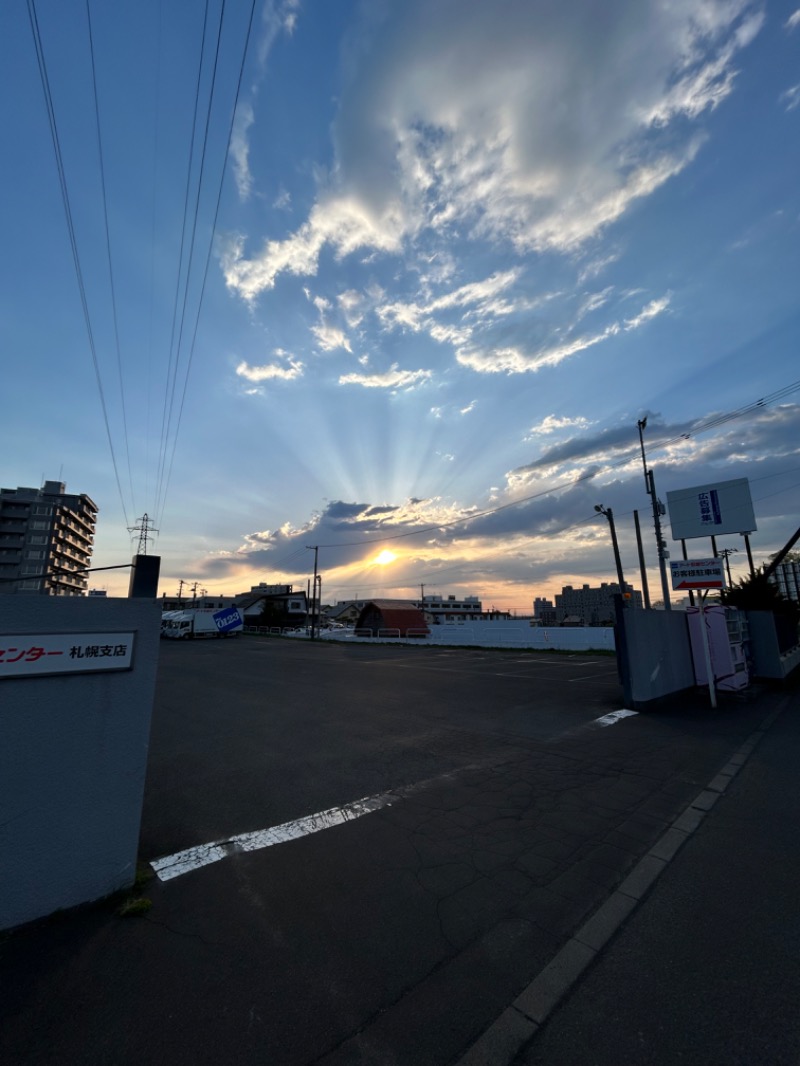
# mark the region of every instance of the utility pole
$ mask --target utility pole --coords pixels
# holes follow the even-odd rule
[[[727,572],[728,586],[729,590],[732,586],[732,582],[730,566],[730,555],[739,551],[735,548],[726,548],[719,551],[719,556],[724,558]]]
[[[313,546],[314,553],[314,565],[313,588],[311,611],[311,628],[310,637],[313,641],[315,637],[316,601],[318,578],[318,556],[319,546]],[[311,550],[312,546],[306,546],[308,550]]]
[[[420,590],[421,596],[420,605],[420,609],[423,609],[424,605],[424,584],[420,584]]]
[[[650,609],[649,587],[647,578],[645,561],[643,550],[638,510],[633,511],[638,554],[641,576],[645,609]]]
[[[625,585],[618,543],[612,509],[603,507],[602,505],[595,505],[595,510],[605,516],[609,523],[610,530],[620,593],[624,598],[625,594]]]
[[[647,424],[647,417],[638,421],[638,426],[646,489],[651,498],[653,513],[655,535],[657,544],[659,565],[664,605],[665,610],[671,610],[670,592],[666,572],[666,559],[670,556],[666,549],[666,542],[662,539],[661,520],[661,515],[666,513],[664,506],[658,499],[655,487],[654,477],[652,469],[648,470],[644,445],[643,432]]]
[[[179,579],[178,599],[179,607],[183,606],[182,605],[182,595],[183,587],[185,583],[184,579]]]

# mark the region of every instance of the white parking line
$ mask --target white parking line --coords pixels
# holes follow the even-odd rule
[[[601,726],[607,726],[612,725],[624,718],[637,715],[639,713],[631,710],[623,709],[605,715],[595,720],[595,723]]]
[[[456,777],[462,773],[480,768],[484,763],[478,762],[445,772],[425,780],[361,799],[269,828],[235,835],[227,839],[200,845],[151,861],[150,865],[161,881],[166,881],[239,853],[255,851],[309,835],[356,819],[390,805],[399,800]]]
[[[248,833],[239,834],[226,840],[201,845],[152,861],[150,865],[161,881],[165,881],[221,860],[233,854],[258,850],[317,832],[355,819],[391,804],[397,797],[397,793],[385,793],[380,795],[364,798],[343,806],[333,808],[273,827]]]

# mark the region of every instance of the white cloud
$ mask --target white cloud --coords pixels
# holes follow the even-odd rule
[[[800,23],[800,9],[797,9],[787,20],[784,27],[790,31],[796,28]]]
[[[260,255],[251,260],[244,258],[244,238],[240,237],[230,244],[222,260],[226,284],[247,300],[253,300],[263,291],[274,287],[276,277],[283,272],[301,276],[316,275],[319,255],[323,247],[330,242],[341,258],[361,248],[374,248],[388,252],[400,252],[404,228],[401,222],[397,205],[389,205],[381,218],[374,217],[354,198],[338,197],[315,205],[307,222],[295,233],[284,240],[267,240]]]
[[[464,407],[460,409],[459,413],[462,415],[465,415],[473,411],[477,403],[478,402],[474,400]]]
[[[362,321],[364,314],[364,299],[362,295],[354,290],[349,290],[338,294],[337,301],[350,329],[351,328],[356,328]]]
[[[370,375],[355,373],[340,376],[338,384],[357,384],[367,388],[410,388],[431,377],[431,371],[421,369],[413,371],[399,369],[398,364],[394,363],[385,373]]]
[[[613,287],[610,286],[600,292],[587,294],[583,299],[579,308],[577,318],[579,320],[589,314],[605,305],[613,291]]]
[[[800,84],[797,84],[784,91],[779,98],[781,103],[785,104],[786,112],[791,111],[800,106]]]
[[[528,352],[515,345],[493,348],[462,348],[455,355],[460,364],[482,373],[514,373],[535,372],[545,367],[556,366],[568,358],[597,345],[620,333],[624,327],[617,322],[612,322],[601,331],[542,347],[532,352]],[[643,308],[639,314],[624,322],[625,331],[637,329],[666,309],[670,301],[668,296],[653,300]]]
[[[630,319],[625,319],[625,330],[629,331],[637,328],[646,322],[655,317],[667,309],[670,303],[671,297],[669,293],[663,297],[653,300],[644,307],[638,315]]]
[[[245,259],[243,241],[225,264],[226,282],[248,300],[272,286],[280,272],[314,275],[324,244],[339,258],[356,251],[398,253],[424,231],[446,238],[457,226],[460,235],[514,245],[519,250],[574,251],[691,164],[703,141],[697,122],[735,90],[735,56],[752,41],[764,22],[758,0],[675,0],[671,3],[644,4],[639,0],[574,0],[568,5],[521,4],[513,0],[459,6],[455,19],[452,3],[406,0],[372,14],[363,31],[370,47],[351,47],[334,130],[335,159],[330,178],[304,224],[284,239],[267,241],[260,253]]]
[[[237,375],[255,383],[259,383],[269,380],[293,380],[303,375],[304,369],[303,363],[288,356],[279,350],[275,354],[286,357],[287,366],[277,363],[258,366],[252,366],[245,361],[240,362],[235,371]],[[256,390],[247,390],[251,392]]]
[[[323,323],[311,327],[311,331],[316,338],[319,346],[323,351],[331,351],[340,348],[352,353],[350,342],[343,330],[333,326],[328,325]]]
[[[246,201],[251,193],[253,181],[249,167],[249,145],[247,134],[254,121],[254,112],[251,104],[245,102],[239,104],[236,111],[231,138],[230,150],[233,161],[234,176],[240,200]]]
[[[524,439],[528,440],[535,436],[552,434],[558,430],[573,428],[585,429],[590,425],[589,421],[585,418],[581,416],[574,418],[563,417],[559,418],[553,415],[549,415],[535,426],[531,427],[529,436]]]

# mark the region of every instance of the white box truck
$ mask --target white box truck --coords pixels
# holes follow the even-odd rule
[[[236,606],[215,611],[210,609],[170,612],[171,617],[163,621],[162,635],[168,639],[192,639],[206,637],[236,636],[243,628],[244,620],[241,612]]]

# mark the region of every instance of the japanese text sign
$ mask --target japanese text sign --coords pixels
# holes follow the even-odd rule
[[[131,669],[135,634],[131,632],[121,633],[103,633],[0,634],[0,678],[23,678],[54,674],[118,671]]]
[[[673,590],[721,589],[725,587],[723,565],[723,558],[708,558],[706,559],[671,561],[670,565]]]

